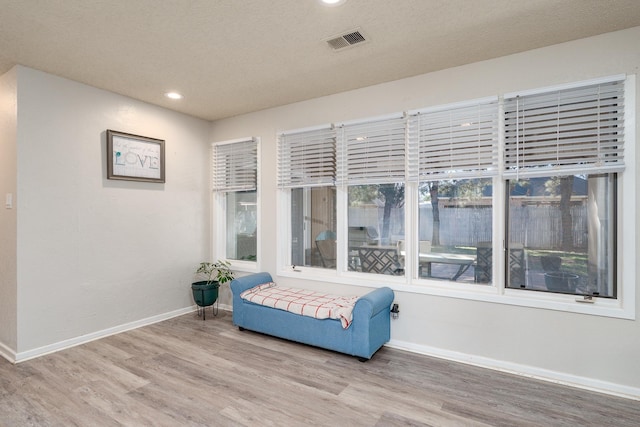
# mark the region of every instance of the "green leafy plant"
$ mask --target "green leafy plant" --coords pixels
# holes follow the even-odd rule
[[[234,273],[230,270],[231,263],[228,261],[223,261],[219,260],[215,263],[205,262],[201,262],[195,273],[206,278],[208,284],[215,282],[222,284],[234,279]]]

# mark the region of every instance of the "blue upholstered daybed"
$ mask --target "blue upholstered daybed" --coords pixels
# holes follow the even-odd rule
[[[273,282],[270,273],[263,272],[249,275],[233,280],[230,285],[233,296],[233,323],[241,329],[246,329],[355,356],[363,360],[370,359],[375,352],[390,339],[390,309],[394,296],[393,291],[387,287],[379,288],[358,298],[353,309],[353,319],[351,324],[346,330],[342,326],[340,320],[330,319],[318,319],[246,301],[239,296],[242,292],[262,284]]]

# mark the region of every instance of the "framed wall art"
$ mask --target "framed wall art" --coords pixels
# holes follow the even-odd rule
[[[165,159],[164,140],[156,139],[107,129],[107,179],[165,183]]]

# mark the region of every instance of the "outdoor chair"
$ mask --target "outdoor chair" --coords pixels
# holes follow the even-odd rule
[[[427,240],[420,240],[419,243],[419,254],[427,254],[431,252],[431,241]],[[430,263],[420,262],[419,260],[419,270],[418,272],[419,276],[422,276],[425,265],[426,266],[427,274],[428,276],[432,275],[430,273]]]
[[[525,279],[525,252],[524,245],[519,243],[510,243],[509,246],[509,287],[518,287],[523,288],[526,286]]]
[[[488,241],[483,242],[478,242],[476,250],[476,263],[474,267],[474,281],[477,283],[490,283],[492,279],[492,242]]]
[[[399,263],[397,250],[392,248],[382,248],[373,246],[375,247],[362,247],[358,249],[358,253],[361,266],[361,271],[365,272],[381,274],[400,275],[404,274],[404,267]]]
[[[315,241],[316,247],[320,256],[323,268],[335,268],[337,255],[336,254],[337,249],[336,244],[336,233],[330,230],[326,230],[318,234]]]

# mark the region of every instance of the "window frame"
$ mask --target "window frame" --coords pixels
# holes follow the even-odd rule
[[[212,173],[211,186],[211,191],[213,222],[212,228],[215,232],[211,244],[211,252],[215,254],[214,258],[229,261],[233,270],[247,272],[259,272],[261,263],[261,225],[262,221],[260,195],[261,192],[260,165],[261,142],[259,137],[245,137],[211,143],[211,169]],[[240,143],[243,142],[255,142],[256,146],[256,182],[255,186],[256,196],[256,261],[228,259],[226,251],[227,245],[226,237],[227,225],[227,220],[226,216],[227,208],[227,193],[243,191],[239,190],[224,192],[216,190],[213,176],[215,176],[215,162],[214,155],[216,146]]]
[[[406,187],[408,180],[408,122],[405,112],[397,112],[391,114],[343,122],[336,124],[337,132],[336,146],[338,151],[337,178],[336,186],[343,191],[336,194],[343,197],[344,215],[337,214],[338,226],[342,233],[338,235],[338,246],[337,257],[341,262],[338,266],[337,273],[349,275],[362,280],[370,280],[375,276],[382,276],[391,281],[404,281],[405,274],[397,276],[371,272],[348,271],[349,255],[349,223],[348,218],[350,186],[403,183],[405,187],[405,214],[403,220],[405,224],[407,220]],[[362,140],[370,139],[371,146],[360,146]],[[351,152],[356,160],[348,158]],[[398,143],[400,133],[403,141]]]
[[[617,194],[615,242],[616,260],[612,267],[616,276],[617,294],[615,298],[595,297],[591,299],[575,295],[545,292],[523,289],[503,288],[504,302],[509,304],[532,307],[626,319],[635,319],[636,280],[635,241],[636,226],[634,214],[636,203],[635,189],[637,178],[635,147],[636,139],[635,128],[636,106],[636,75],[616,75],[518,92],[521,95],[533,95],[541,93],[571,89],[619,80],[624,81],[624,125],[623,123],[625,169],[617,174]],[[505,212],[507,207],[506,190],[503,190]],[[513,174],[506,174],[501,181],[513,178]],[[512,97],[517,93],[504,94],[503,98]],[[501,227],[506,228],[506,217]]]
[[[500,164],[502,158],[499,154],[500,150],[502,117],[501,100],[498,96],[486,97],[414,110],[407,112],[408,120],[410,155],[417,156],[417,166],[409,160],[409,168],[410,180],[415,186],[415,194],[414,207],[415,221],[411,238],[408,243],[412,249],[413,254],[410,265],[412,277],[416,283],[431,286],[435,284],[446,286],[452,286],[460,290],[474,290],[479,284],[461,283],[451,280],[436,280],[428,278],[418,277],[418,241],[412,237],[419,234],[419,199],[418,194],[420,183],[424,181],[423,177],[430,176],[439,181],[449,179],[491,179],[494,190],[501,169]],[[456,167],[463,167],[463,171],[452,171],[438,170],[425,174],[422,165],[422,151],[433,151],[422,146],[422,125],[424,121],[433,126],[442,127],[444,122],[439,116],[458,116],[462,114],[465,119],[470,118],[469,112],[477,113],[478,133],[479,137],[471,139],[481,153],[479,162],[471,167],[468,161],[460,161],[452,156],[443,156],[444,150],[437,150],[436,154],[446,158],[451,163],[456,163]],[[492,252],[498,254],[496,243],[496,236],[501,234],[496,229],[495,219],[492,219]],[[450,137],[446,143],[440,138],[440,145],[455,146],[460,143],[459,139]],[[494,287],[497,279],[494,259],[492,263],[492,283],[480,285]],[[492,218],[495,218],[497,211],[495,189],[492,199]],[[464,131],[449,123],[450,132],[460,132],[455,135],[459,137]],[[486,141],[490,139],[494,140],[489,149]],[[462,137],[466,140],[464,146],[469,144],[470,138]],[[425,117],[434,116],[428,121]],[[492,122],[491,126],[487,126],[488,122]],[[488,134],[494,135],[491,139]],[[424,142],[425,146],[430,144]],[[493,113],[489,115],[493,108]],[[470,128],[475,129],[475,125]]]
[[[493,193],[492,220],[494,253],[492,271],[493,280],[490,286],[417,278],[417,264],[413,256],[407,257],[406,272],[404,276],[381,275],[347,271],[346,265],[348,225],[345,213],[348,207],[347,186],[339,183],[336,187],[336,201],[338,244],[337,265],[336,270],[294,267],[287,263],[287,253],[290,249],[290,202],[285,191],[278,190],[278,234],[289,236],[278,240],[277,272],[280,276],[301,278],[307,280],[370,287],[388,286],[398,291],[518,306],[537,309],[548,309],[573,313],[635,320],[636,312],[635,218],[637,173],[635,152],[636,92],[635,75],[625,75],[624,80],[624,144],[625,170],[617,175],[617,230],[615,247],[617,260],[614,266],[618,286],[616,299],[595,297],[590,301],[574,295],[505,288],[505,257],[496,254],[505,254],[506,197],[503,156],[505,143],[504,116],[504,99],[508,94],[498,95],[498,162],[499,174],[492,177]],[[418,231],[418,216],[416,211],[418,200],[418,183],[408,178],[405,182],[405,231],[407,250],[416,253],[418,242],[413,236]],[[520,93],[533,93],[577,87],[615,79],[622,76],[613,76],[524,91]],[[364,119],[357,122],[366,122],[374,119]],[[471,100],[459,104],[478,102]]]
[[[279,238],[277,244],[277,259],[279,271],[287,267],[293,272],[312,271],[314,275],[335,275],[338,265],[334,268],[324,268],[317,266],[294,265],[292,261],[292,251],[291,244],[293,235],[291,206],[292,198],[292,189],[312,187],[328,187],[335,186],[337,153],[336,144],[336,129],[331,123],[316,126],[277,132],[276,137],[277,165],[277,193],[276,204],[278,211],[277,228],[280,236],[285,236],[286,244]],[[317,160],[319,154],[321,157],[324,150],[318,148],[318,139],[322,139],[328,142],[332,139],[334,149],[333,156],[333,176],[331,177],[330,159],[323,158],[319,161],[308,162],[303,157],[296,160],[291,159],[291,150],[305,157],[305,150],[300,151],[300,147],[304,141],[303,135],[313,138],[315,149],[310,150]],[[293,177],[290,171],[282,171],[283,165],[295,164],[298,172],[310,172],[308,177]],[[336,190],[336,214],[338,210],[337,203],[337,187]],[[326,138],[332,134],[332,138]]]

